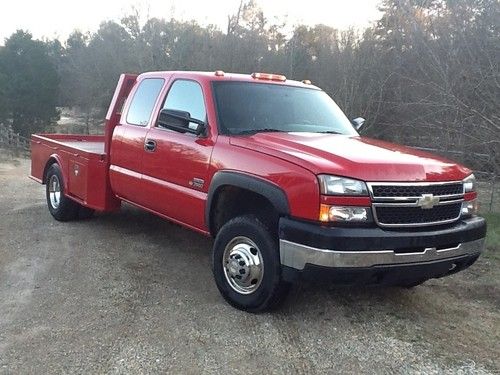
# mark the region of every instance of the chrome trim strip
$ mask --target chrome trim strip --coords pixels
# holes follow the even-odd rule
[[[416,185],[419,186],[438,185],[457,184],[461,184],[464,182],[461,180],[455,180],[457,181],[453,181],[431,182],[422,181],[406,182],[392,182],[388,181],[378,182],[375,181],[367,182],[367,184],[377,185],[390,186],[394,185],[395,186],[412,186]]]
[[[393,202],[378,202],[376,203],[372,203],[373,206],[378,207],[420,207],[417,202],[412,202],[408,203],[408,202],[403,203]],[[457,203],[461,203],[465,200],[463,199],[457,199],[453,200],[445,201],[440,201],[436,204],[434,206],[453,204]]]
[[[455,247],[443,249],[427,248],[422,252],[418,253],[396,253],[392,250],[368,251],[340,251],[320,249],[280,239],[280,252],[281,264],[299,270],[303,270],[306,264],[335,268],[352,267],[367,267],[389,265],[426,262],[451,258],[467,255],[478,255],[483,251],[486,239],[482,238],[477,240],[462,243]]]
[[[417,200],[421,198],[423,196],[412,196],[410,197],[371,197],[373,201],[378,202],[404,202],[408,201]],[[458,199],[463,198],[464,194],[460,193],[461,194],[445,195],[435,195],[441,199],[439,200],[448,199]]]

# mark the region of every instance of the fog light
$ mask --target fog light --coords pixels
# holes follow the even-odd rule
[[[477,199],[476,199],[469,201],[465,201],[462,203],[461,212],[461,217],[470,216],[477,214],[478,208],[478,203]]]
[[[364,207],[346,206],[331,206],[329,210],[329,221],[357,222],[364,222],[368,221],[369,216],[368,211],[369,209]]]

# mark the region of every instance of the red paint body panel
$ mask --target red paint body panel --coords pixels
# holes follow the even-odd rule
[[[138,204],[143,204],[140,184],[141,180],[141,176],[142,160],[144,152],[144,142],[148,129],[144,127],[125,125],[120,125],[115,130],[113,135],[110,162],[111,166],[110,173],[110,182],[113,192],[122,198],[133,201],[137,201]]]
[[[473,200],[477,198],[477,192],[469,192],[464,194],[464,199],[465,201],[469,201]]]
[[[43,136],[33,135],[31,140],[32,162],[31,174],[33,178],[43,182],[45,170],[49,161],[53,159],[60,165],[63,176],[65,192],[70,198],[86,206],[97,210],[106,211],[114,210],[120,207],[120,203],[107,188],[107,177],[108,169],[104,152],[104,136],[59,135],[47,134]]]
[[[271,182],[283,190],[286,194],[290,208],[290,214],[293,216],[311,220],[316,220],[318,216],[319,196],[319,184],[315,175],[306,169],[286,160],[260,153],[254,150],[244,149],[235,147],[230,144],[230,138],[225,136],[219,136],[213,153],[210,171],[209,175],[211,179],[216,172],[220,170],[232,170],[263,178]]]
[[[358,196],[329,196],[321,195],[321,203],[329,205],[348,206],[356,206],[367,207],[371,206],[371,201],[370,197]]]
[[[121,199],[208,235],[205,215],[207,196],[213,176],[219,171],[235,171],[267,180],[285,192],[289,204],[291,217],[317,221],[320,203],[344,205],[370,206],[370,197],[339,197],[321,196],[316,175],[322,173],[338,175],[368,181],[458,181],[469,175],[471,171],[450,161],[410,148],[372,139],[329,134],[299,133],[260,133],[253,135],[231,137],[218,134],[217,118],[212,89],[212,82],[230,80],[314,88],[299,82],[257,80],[248,75],[228,74],[217,76],[213,73],[195,72],[152,72],[139,75],[121,75],[107,114],[104,136],[46,135],[32,137],[32,178],[41,183],[48,160],[56,160],[62,167],[65,188],[71,198],[86,206],[105,211],[119,208]],[[199,83],[203,92],[207,114],[208,129],[204,138],[154,127],[171,84],[179,79],[188,79]],[[139,126],[126,123],[126,116],[133,97],[143,79],[160,77],[164,82],[147,126]],[[146,151],[144,145],[147,140],[155,140],[156,148],[154,152]],[[476,195],[466,195],[467,201]]]
[[[207,196],[205,183],[200,190],[192,188],[194,178],[207,181],[208,169],[214,143],[209,139],[201,139],[194,136],[156,128],[151,128],[147,135],[147,139],[156,141],[157,146],[155,152],[145,152],[143,158],[143,164],[142,168],[143,178],[142,186],[146,200],[143,205],[169,217],[171,217],[200,229],[204,229],[204,213]]]
[[[450,161],[412,148],[372,139],[361,137],[353,137],[330,134],[304,133],[259,133],[252,136],[242,137],[233,137],[231,143],[236,146],[259,151],[280,158],[287,159],[306,168],[315,174],[325,173],[354,178],[366,181],[396,181],[400,182],[423,181],[435,182],[442,181],[454,181],[461,180],[469,175],[471,171]]]

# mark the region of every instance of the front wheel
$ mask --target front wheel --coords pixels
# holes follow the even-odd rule
[[[249,215],[234,218],[225,224],[220,230],[216,237],[213,250],[212,265],[215,281],[220,292],[227,302],[239,309],[251,312],[258,312],[268,310],[278,306],[285,298],[290,285],[281,279],[281,266],[276,236],[255,216]]]

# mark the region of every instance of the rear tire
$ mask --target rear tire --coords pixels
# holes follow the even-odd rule
[[[54,163],[48,169],[46,177],[46,193],[47,203],[49,211],[54,218],[59,221],[69,221],[77,218],[80,205],[64,195],[64,185],[61,170],[58,164]]]
[[[238,309],[250,312],[261,312],[278,307],[285,300],[290,285],[282,280],[281,273],[281,266],[278,247],[277,236],[271,231],[254,215],[247,215],[234,218],[226,223],[217,234],[213,249],[212,268],[216,284],[221,294],[227,302]]]

